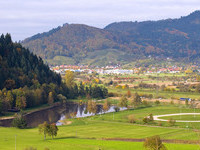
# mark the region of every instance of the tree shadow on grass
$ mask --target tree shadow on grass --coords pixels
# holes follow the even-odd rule
[[[67,136],[69,137],[64,137],[54,138],[54,140],[67,139],[69,139],[74,138],[74,139],[79,137],[73,136]]]
[[[82,138],[84,137],[80,138],[82,137],[73,136],[69,136],[67,137],[62,137],[52,139],[55,140],[70,139],[74,139],[72,138],[77,139],[91,139],[95,140],[97,138],[92,137],[94,138]]]

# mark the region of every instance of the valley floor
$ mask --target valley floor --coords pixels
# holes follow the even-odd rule
[[[43,150],[48,147],[51,150],[64,150],[68,149],[73,150],[128,150],[136,150],[143,149],[143,140],[147,137],[155,135],[160,135],[161,139],[163,139],[166,146],[169,150],[175,150],[179,149],[184,150],[196,150],[200,148],[199,144],[200,142],[199,130],[191,127],[185,128],[184,124],[178,123],[174,126],[170,127],[164,124],[163,126],[159,126],[155,123],[156,124],[145,125],[138,122],[135,124],[128,123],[127,115],[134,114],[138,120],[146,115],[151,112],[156,115],[157,114],[164,114],[170,112],[177,112],[177,106],[157,106],[145,108],[134,110],[129,110],[121,112],[114,113],[114,120],[113,117],[113,113],[95,116],[87,118],[77,119],[70,119],[73,123],[69,125],[59,126],[58,136],[53,140],[49,137],[45,140],[43,139],[43,135],[39,135],[38,128],[27,129],[5,128],[1,127],[0,130],[0,149],[5,150],[15,149],[15,135],[16,137],[16,145],[18,150],[22,150],[28,147],[33,147],[38,149],[36,150]],[[184,112],[190,112],[193,110],[185,108]],[[141,139],[141,142],[138,141],[134,139]],[[199,122],[194,125],[199,126]]]

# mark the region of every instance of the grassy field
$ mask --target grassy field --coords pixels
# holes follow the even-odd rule
[[[200,109],[195,109],[188,108],[183,105],[170,105],[166,104],[168,105],[163,105],[150,107],[144,108],[139,108],[135,110],[129,110],[118,113],[110,113],[105,115],[99,116],[94,116],[93,119],[96,120],[109,121],[118,122],[122,122],[127,123],[128,121],[128,116],[133,114],[136,121],[136,124],[144,124],[142,120],[143,118],[147,116],[151,113],[154,115],[160,115],[178,113],[194,113],[192,112],[200,113]],[[177,122],[175,125],[175,127],[182,128],[191,128],[200,129],[200,123],[185,123]],[[155,125],[158,126],[160,122],[161,121],[155,121],[152,123],[149,124],[153,126]],[[166,122],[161,122],[163,127],[170,127],[170,125]],[[166,117],[168,119],[172,117]],[[192,117],[191,115],[190,117]],[[197,119],[198,121],[198,118]]]
[[[114,113],[110,113],[86,118],[78,119],[71,119],[72,124],[63,126],[59,126],[58,134],[56,138],[52,140],[48,136],[47,140],[43,140],[43,136],[38,134],[38,128],[26,129],[6,128],[0,127],[0,149],[7,150],[14,149],[15,145],[15,136],[16,134],[17,148],[18,150],[22,150],[27,147],[31,146],[37,148],[37,150],[42,150],[46,147],[52,150],[64,150],[68,149],[77,150],[130,150],[134,150],[143,149],[143,142],[114,141],[102,140],[112,138],[128,139],[126,138],[135,139],[143,139],[155,135],[159,135],[163,139],[189,140],[199,140],[199,133],[192,129],[188,128],[179,128],[184,126],[186,124],[177,123],[174,127],[169,127],[167,124],[162,126],[158,126],[155,124],[145,125],[141,123],[132,124],[128,122],[128,115],[134,114],[135,118],[139,120],[151,113],[155,115],[159,114],[163,114],[178,113],[179,111],[178,107],[174,105],[166,105],[162,106],[157,106],[145,108],[134,110],[130,110]],[[179,149],[184,150],[195,150],[199,149],[199,145],[185,144],[181,144],[165,143],[169,150],[175,150]],[[194,110],[187,108],[182,108],[182,112],[191,112]],[[200,126],[200,123],[195,123],[194,126]],[[200,112],[200,110],[196,110],[196,112]]]
[[[158,73],[155,73],[151,74],[140,74],[120,75],[100,75],[99,77],[106,81],[106,82],[111,81],[111,80],[115,82],[115,86],[108,86],[109,92],[111,92],[121,94],[126,94],[129,89],[132,93],[138,92],[140,94],[152,94],[154,98],[161,97],[168,99],[174,98],[177,99],[184,97],[195,99],[199,99],[200,97],[200,93],[195,92],[195,89],[191,88],[189,89],[191,90],[187,92],[183,92],[181,91],[186,91],[188,90],[179,89],[178,84],[182,83],[183,84],[184,83],[186,87],[190,87],[190,85],[194,84],[198,84],[198,83],[194,76],[189,75],[184,73],[178,73],[174,74],[170,73],[162,73],[156,74]],[[140,83],[144,83],[148,85],[152,85],[154,84],[159,86],[160,87],[156,89],[148,88],[133,88],[139,85]],[[122,89],[118,88],[117,90],[116,86],[116,85],[123,85],[127,84],[131,87],[128,89]],[[164,89],[166,90],[161,89],[161,85],[166,85],[165,86],[168,90]],[[130,82],[128,78],[132,78],[134,79],[134,80]],[[119,78],[127,78],[122,80]],[[120,79],[116,80],[115,79],[116,77]],[[172,89],[175,91],[170,91],[170,89]]]
[[[130,90],[132,94],[133,94],[137,92],[139,94],[152,94],[154,98],[159,96],[167,99],[171,99],[173,97],[178,99],[187,97],[185,98],[199,99],[200,97],[200,93],[190,92],[179,92],[163,91],[159,91],[148,89],[131,89],[130,87],[129,91]],[[108,87],[110,93],[111,92],[115,93],[126,94],[128,90],[129,89],[118,89],[114,87]]]
[[[143,138],[154,135],[159,134],[163,138],[169,137],[179,139],[198,139],[198,136],[196,134],[186,130],[181,129],[177,129],[161,128],[140,126],[122,123],[118,123],[93,121],[87,121],[87,122],[78,120],[73,124],[66,126],[59,127],[58,136],[52,141],[49,137],[47,140],[43,140],[43,136],[38,134],[38,128],[31,129],[27,129],[23,130],[12,128],[0,128],[1,133],[0,136],[0,145],[1,145],[0,149],[7,150],[14,149],[15,145],[15,134],[17,138],[17,149],[21,150],[27,147],[34,147],[38,149],[38,150],[43,149],[47,147],[52,150],[58,150],[56,149],[63,150],[69,149],[78,150],[88,150],[99,149],[99,148],[107,150],[124,150],[128,149],[133,150],[143,149],[143,142],[137,142],[115,141],[106,141],[101,138]],[[199,145],[175,144],[165,144],[171,149],[183,149],[187,150],[192,149],[198,149]]]

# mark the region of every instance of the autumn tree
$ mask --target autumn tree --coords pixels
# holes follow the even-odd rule
[[[155,136],[149,137],[145,139],[144,145],[143,145],[145,149],[150,150],[167,150],[167,149],[162,142],[163,141],[159,138],[161,137],[157,135]]]
[[[79,96],[84,96],[85,94],[84,86],[81,80],[79,87],[79,91],[78,89]]]
[[[197,84],[196,88],[195,89],[196,92],[200,93],[200,84]]]
[[[13,95],[11,91],[8,91],[6,96],[6,100],[8,103],[9,104],[9,108],[12,108],[14,100],[14,99]]]
[[[24,94],[25,93],[19,93],[21,94],[17,95],[16,100],[16,107],[19,109],[24,109],[26,106],[26,98]]]
[[[2,114],[3,110],[2,98],[1,100],[0,98],[0,116]]]
[[[152,122],[154,121],[154,118],[152,113],[150,114],[149,115],[149,121]]]
[[[97,106],[95,101],[89,100],[87,106],[87,111],[88,109],[89,113],[93,113],[96,114],[97,112]]]
[[[51,105],[54,103],[53,93],[51,92],[49,92],[48,99],[48,104]]]
[[[58,94],[57,96],[58,100],[62,103],[66,103],[67,99],[66,97],[61,94]]]
[[[57,135],[58,128],[55,123],[49,125],[48,135],[52,137],[52,140],[54,136],[58,136]]]
[[[14,88],[15,88],[15,80],[13,80],[9,79],[5,81],[4,86],[6,89],[10,90]]]
[[[196,75],[196,79],[199,83],[200,79],[200,75]]]
[[[124,96],[123,95],[120,99],[119,104],[118,102],[119,107],[127,107],[128,105],[128,99]]]
[[[132,95],[130,90],[128,90],[127,93],[127,97],[131,97],[131,95]]]
[[[110,102],[106,99],[103,105],[103,108],[104,112],[108,111],[110,107],[111,103],[110,105]]]
[[[65,74],[65,82],[68,88],[69,88],[73,87],[75,83],[74,80],[74,73],[72,71],[68,70],[67,70]]]
[[[142,103],[142,101],[140,97],[137,93],[135,93],[133,98],[132,103],[134,106],[135,107],[136,107]]]
[[[45,121],[44,123],[39,125],[38,127],[39,131],[39,134],[43,134],[44,136],[44,141],[46,139],[46,135],[50,134],[49,133],[49,131],[50,125]]]
[[[22,111],[14,115],[14,118],[12,122],[12,126],[15,127],[22,129],[26,128],[27,127],[27,123],[24,117],[24,113]]]

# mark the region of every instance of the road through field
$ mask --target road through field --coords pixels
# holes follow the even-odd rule
[[[177,114],[172,114],[158,115],[153,116],[154,120],[161,121],[169,121],[165,119],[158,119],[161,117],[175,116],[184,115],[200,115],[200,113],[175,113]],[[183,120],[176,120],[176,122],[200,122],[200,120],[195,121]]]

